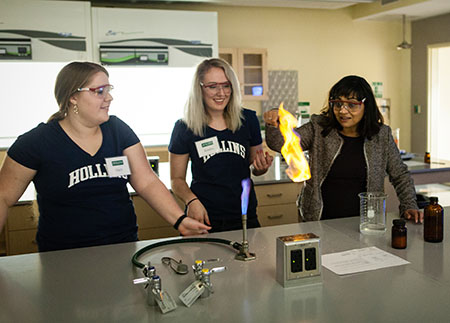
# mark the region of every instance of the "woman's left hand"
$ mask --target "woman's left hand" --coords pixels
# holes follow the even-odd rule
[[[211,227],[204,224],[196,220],[189,217],[186,217],[181,223],[178,228],[178,229],[182,236],[186,236],[203,234],[207,234]]]
[[[268,168],[272,165],[273,159],[273,157],[267,152],[264,153],[263,150],[258,150],[256,153],[254,160],[252,164],[253,168],[253,173],[256,177],[257,176],[261,175],[267,172]]]
[[[403,218],[404,218],[407,220],[413,221],[416,223],[423,223],[423,212],[413,209],[407,209],[403,214]]]

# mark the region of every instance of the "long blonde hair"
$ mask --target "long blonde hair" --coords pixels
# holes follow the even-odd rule
[[[232,86],[232,90],[229,102],[225,108],[224,113],[224,117],[226,122],[227,128],[234,132],[238,130],[242,125],[242,120],[243,116],[242,109],[242,99],[240,89],[240,85],[236,74],[230,65],[225,61],[219,58],[213,58],[211,59],[206,59],[199,64],[194,75],[189,97],[186,103],[184,121],[189,129],[196,135],[203,136],[206,128],[210,120],[209,116],[206,112],[206,108],[203,101],[202,89],[200,84],[203,80],[206,73],[213,67],[221,68]]]
[[[76,93],[78,89],[84,87],[89,81],[93,75],[99,72],[102,72],[109,76],[107,70],[102,66],[98,64],[90,62],[71,62],[62,68],[57,77],[55,83],[54,94],[60,110],[55,113],[49,118],[48,122],[55,120],[59,121],[63,119],[67,116],[70,105],[70,98]]]

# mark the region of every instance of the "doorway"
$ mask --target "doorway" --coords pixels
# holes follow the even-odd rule
[[[450,129],[449,125],[450,119],[450,72],[450,43],[428,46],[428,55],[429,59],[428,70],[428,108],[428,135],[427,150],[430,152],[432,159],[437,159],[450,160],[450,149],[448,149],[448,139],[450,136]]]

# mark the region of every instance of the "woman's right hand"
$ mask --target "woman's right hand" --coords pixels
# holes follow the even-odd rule
[[[266,112],[264,112],[263,116],[264,122],[268,125],[274,126],[277,127],[279,126],[279,122],[278,109],[273,109]]]
[[[195,219],[201,223],[206,223],[204,224],[210,225],[210,223],[207,211],[199,199],[195,199],[197,200],[192,201],[187,208],[186,215],[191,218]]]

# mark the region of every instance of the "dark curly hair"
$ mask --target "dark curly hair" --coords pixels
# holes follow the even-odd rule
[[[381,113],[378,107],[371,87],[364,78],[354,75],[350,75],[344,77],[333,86],[330,91],[328,101],[328,105],[322,109],[321,113],[325,118],[321,125],[325,128],[322,132],[323,137],[329,134],[332,129],[342,130],[343,128],[338,121],[333,111],[332,105],[329,102],[331,100],[338,99],[341,97],[353,97],[360,101],[362,101],[365,97],[364,106],[364,115],[360,122],[358,123],[357,128],[359,135],[369,139],[369,140],[378,133],[384,121]]]

